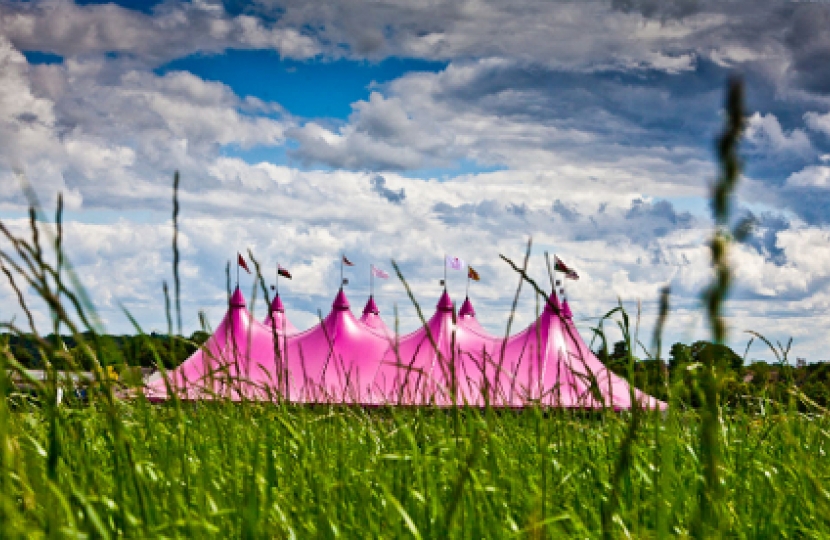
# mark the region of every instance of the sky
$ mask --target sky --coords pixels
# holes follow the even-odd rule
[[[601,316],[621,301],[634,317],[640,312],[639,340],[650,345],[660,288],[671,286],[671,309],[664,340],[689,342],[710,337],[699,299],[712,277],[707,240],[713,232],[708,192],[718,173],[713,146],[722,127],[726,82],[739,75],[746,87],[747,130],[740,150],[745,169],[735,200],[735,217],[753,217],[754,233],[731,252],[736,280],[728,303],[729,343],[742,355],[753,329],[774,342],[793,340],[791,359],[827,360],[830,293],[830,2],[666,0],[556,1],[360,1],[354,0],[95,2],[0,0],[0,218],[13,231],[25,232],[27,203],[20,186],[25,177],[50,216],[60,192],[65,200],[65,250],[109,333],[132,333],[128,310],[146,331],[167,329],[162,283],[172,281],[172,181],[179,170],[182,317],[186,333],[199,328],[199,311],[215,326],[226,309],[226,264],[249,249],[266,270],[269,285],[278,262],[295,276],[279,283],[290,319],[305,328],[327,314],[339,283],[341,253],[354,261],[346,291],[357,313],[366,301],[371,263],[390,272],[396,260],[427,315],[438,300],[445,253],[465,259],[482,275],[469,289],[480,320],[493,333],[504,334],[519,279],[499,255],[521,261],[532,237],[529,274],[548,284],[543,253],[556,254],[580,273],[565,291],[586,340]],[[375,295],[385,320],[405,333],[419,324],[401,282],[394,278],[376,285]],[[10,285],[0,282],[0,320],[24,321]],[[536,300],[525,285],[512,328],[516,331],[535,319]],[[449,293],[459,302],[465,294],[466,274],[449,271]],[[40,330],[48,332],[48,310],[32,300]],[[748,357],[770,360],[773,355],[755,342]],[[254,281],[244,273],[240,284],[250,300]],[[254,314],[265,316],[260,290]]]

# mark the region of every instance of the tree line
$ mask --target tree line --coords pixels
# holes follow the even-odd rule
[[[600,346],[594,353],[612,371],[630,381],[636,387],[660,399],[666,400],[670,389],[680,402],[690,407],[697,407],[703,402],[697,371],[710,360],[715,369],[722,404],[734,407],[751,404],[757,406],[769,401],[786,402],[791,399],[796,399],[804,409],[814,404],[823,407],[830,407],[830,363],[822,362],[810,364],[800,361],[795,365],[788,363],[770,363],[758,360],[747,362],[728,346],[704,341],[697,341],[690,345],[679,343],[672,344],[667,359],[641,359],[629,354],[627,342],[618,340],[610,349]]]
[[[746,362],[728,346],[700,340],[689,345],[677,342],[671,346],[667,359],[641,359],[629,353],[626,341],[618,341],[609,348],[601,346],[594,353],[610,370],[626,379],[639,389],[660,399],[667,400],[670,387],[683,404],[696,408],[702,401],[696,371],[710,359],[716,369],[722,403],[733,406],[768,400],[782,401],[789,398],[794,387],[809,400],[822,407],[830,407],[830,363],[773,364],[761,361]],[[81,334],[84,345],[95,351],[103,366],[157,367],[160,361],[166,369],[175,368],[196,351],[209,337],[209,333],[197,331],[187,337],[156,333],[140,335],[107,335]],[[46,366],[37,339],[30,335],[0,334],[0,341],[20,364],[27,369],[42,369]],[[61,336],[59,345],[56,335],[50,334],[44,338],[52,345],[67,351],[68,355],[52,359],[53,368],[61,370],[74,369],[92,370],[92,360],[73,336]]]

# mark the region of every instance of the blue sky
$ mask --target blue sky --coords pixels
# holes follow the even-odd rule
[[[439,72],[447,65],[443,62],[433,62],[415,59],[387,58],[377,62],[341,59],[333,60],[323,58],[300,61],[280,58],[276,51],[249,50],[228,50],[221,54],[211,55],[194,55],[172,61],[154,70],[159,74],[185,70],[207,81],[217,81],[227,85],[238,95],[243,97],[252,96],[268,102],[277,102],[293,115],[308,118],[328,118],[345,121],[352,112],[351,103],[366,99],[371,89],[412,71]]]
[[[25,205],[16,178],[24,174],[48,207],[60,191],[66,200],[71,256],[112,331],[130,331],[119,307],[125,304],[147,328],[165,328],[160,285],[170,278],[170,184],[174,169],[182,172],[183,289],[186,327],[195,329],[201,309],[214,321],[223,314],[225,261],[250,248],[265,264],[289,266],[296,278],[284,288],[288,309],[299,326],[313,324],[319,310],[326,312],[338,278],[337,257],[345,251],[362,267],[399,261],[427,308],[437,298],[441,256],[451,252],[471,262],[484,277],[471,291],[481,321],[494,332],[503,330],[516,281],[498,254],[521,258],[528,237],[535,239],[530,273],[544,279],[543,250],[555,252],[580,270],[583,278],[567,288],[584,330],[620,298],[630,306],[642,301],[645,327],[652,321],[659,287],[671,283],[674,309],[668,339],[698,340],[708,335],[699,310],[700,292],[711,276],[705,242],[711,230],[707,198],[715,174],[714,141],[721,128],[724,87],[731,74],[745,80],[748,128],[741,149],[745,166],[736,206],[740,215],[752,214],[758,224],[752,238],[733,252],[737,281],[729,311],[733,344],[742,350],[747,327],[782,340],[794,337],[795,354],[813,360],[828,358],[824,336],[830,308],[830,84],[825,60],[830,52],[830,6],[824,4],[716,2],[521,2],[386,4],[345,1],[168,2],[0,2],[0,79],[6,98],[0,104],[0,217],[15,227],[24,227]],[[399,284],[388,282],[376,292],[383,313],[390,318],[397,304],[404,330],[417,323]],[[354,307],[364,303],[367,273],[356,269],[349,290]],[[532,321],[534,298],[525,294],[517,325]],[[451,293],[463,294],[464,276],[450,276]],[[11,289],[1,284],[0,301],[11,302]]]

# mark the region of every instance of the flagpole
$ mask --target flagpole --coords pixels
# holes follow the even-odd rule
[[[564,295],[559,293],[560,290],[565,291],[565,277],[563,276],[561,281],[556,278],[556,252],[553,255],[553,288],[556,292],[556,299],[561,301],[563,299],[559,297]],[[562,286],[561,290],[559,287],[560,283]]]
[[[237,266],[237,276],[236,285],[237,289],[239,288],[240,272],[240,268],[239,259],[241,256],[238,251]]]
[[[465,295],[468,299],[469,295],[469,290],[470,280],[469,269],[468,271],[467,283],[466,288],[466,295]]]
[[[374,274],[373,269],[373,264],[370,264],[370,297],[373,297],[373,293],[374,289],[373,284],[373,278]]]
[[[447,265],[446,254],[445,252],[443,261],[444,269],[444,288],[446,291],[447,287]]]
[[[277,270],[276,277],[276,286],[275,284],[276,291],[276,295],[278,298],[279,294],[279,264],[277,261],[277,265],[276,272]]]
[[[341,281],[340,286],[341,290],[343,286],[344,274],[344,256],[345,255],[341,254]]]

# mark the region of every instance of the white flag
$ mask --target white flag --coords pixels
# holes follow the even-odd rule
[[[446,260],[445,262],[446,266],[452,269],[457,270],[461,270],[465,268],[466,264],[464,261],[457,257],[450,256],[446,256]]]
[[[371,270],[373,275],[376,277],[383,279],[387,279],[389,278],[389,274],[379,268],[378,268],[373,265],[372,264]]]

